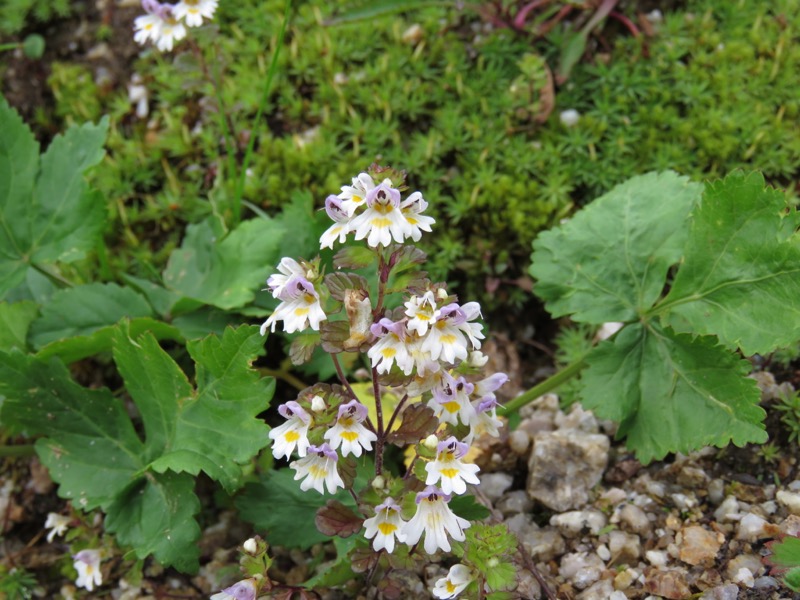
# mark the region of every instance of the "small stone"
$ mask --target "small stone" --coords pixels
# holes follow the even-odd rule
[[[531,439],[529,434],[525,431],[516,428],[509,436],[508,443],[512,451],[519,456],[526,456],[530,445]]]
[[[668,554],[664,551],[650,550],[645,553],[645,557],[648,562],[654,567],[665,567],[668,561]]]
[[[562,558],[559,569],[559,575],[571,583],[575,587],[582,590],[599,580],[601,574],[605,568],[603,561],[596,555],[585,552],[566,553]]]
[[[574,537],[578,536],[587,530],[596,536],[607,523],[606,515],[596,510],[586,510],[584,511],[572,511],[553,516],[550,520],[550,525],[557,527],[562,534],[568,537]]]
[[[737,600],[739,592],[738,586],[731,584],[720,586],[704,591],[706,592],[701,596],[701,600]]]
[[[517,572],[518,583],[516,591],[521,598],[532,598],[530,599],[540,598],[542,593],[540,585],[532,573],[526,569],[522,569]]]
[[[777,502],[788,510],[791,514],[800,516],[800,493],[782,490],[777,492],[776,497]]]
[[[740,520],[742,516],[739,512],[739,504],[737,499],[733,496],[728,496],[714,513],[714,517],[718,522],[731,521],[736,521]]]
[[[768,521],[757,515],[752,513],[748,513],[740,520],[737,532],[736,539],[742,540],[750,542],[754,542],[763,537],[769,537],[764,531]]]
[[[700,526],[690,526],[681,530],[679,537],[676,541],[679,546],[679,557],[681,561],[694,566],[699,565],[710,566],[713,562],[724,541],[724,536],[711,532]]]
[[[612,522],[619,522],[621,526],[628,530],[641,535],[647,532],[651,529],[652,525],[645,512],[639,507],[632,504],[626,504],[621,506],[612,518]]]
[[[683,572],[676,570],[660,570],[649,568],[645,574],[645,582],[644,587],[647,592],[665,598],[672,600],[683,600],[691,595],[691,592]]]
[[[761,575],[764,571],[764,567],[759,556],[751,554],[739,554],[729,561],[726,567],[726,575],[729,580],[734,581],[742,569],[746,569],[754,576]]]
[[[800,536],[800,517],[793,515],[789,515],[780,525],[781,533],[785,535],[796,536]]]
[[[637,535],[623,532],[624,531],[615,530],[608,533],[609,539],[608,546],[612,556],[614,565],[621,564],[636,564],[641,555],[642,549],[640,540]]]
[[[624,590],[629,588],[639,578],[640,574],[635,570],[628,568],[616,575],[614,579],[614,587],[618,590]]]
[[[684,487],[693,488],[705,488],[709,481],[708,475],[701,469],[691,466],[683,466],[676,478],[678,484]]]
[[[600,480],[608,462],[609,438],[600,434],[587,434],[581,431],[568,430],[541,433],[536,437],[529,462],[528,494],[556,512],[563,512],[585,505],[589,499],[589,492]]]
[[[514,490],[505,494],[495,503],[495,507],[502,512],[504,516],[508,516],[520,513],[525,513],[530,512],[533,508],[533,502],[524,490]]]
[[[718,478],[713,480],[707,485],[708,499],[713,505],[719,505],[724,499],[724,490],[725,484],[724,480]]]
[[[615,593],[613,589],[613,586],[610,580],[600,580],[593,584],[588,588],[577,596],[577,600],[608,600],[613,599]]]
[[[749,569],[745,568],[740,568],[737,572],[733,579],[734,582],[743,585],[748,588],[752,588],[755,582],[753,574]]]
[[[572,405],[570,412],[566,415],[563,413],[557,413],[555,419],[555,423],[560,430],[577,430],[589,433],[599,433],[598,421],[592,412],[583,409],[580,404],[577,403]]]
[[[693,494],[688,495],[681,493],[675,493],[670,496],[675,506],[681,510],[688,510],[693,508],[697,506],[698,502],[696,498]]]
[[[487,473],[480,476],[480,488],[482,491],[492,503],[496,502],[513,483],[513,476],[507,473],[498,472],[494,473]]]
[[[616,487],[612,487],[603,492],[600,499],[608,504],[608,505],[613,506],[625,501],[627,498],[627,493],[623,489]]]
[[[601,544],[596,548],[596,552],[599,557],[606,563],[611,557],[611,553],[609,549],[605,544]]]
[[[776,578],[769,576],[762,576],[754,580],[754,589],[767,590],[776,589],[781,585]]]

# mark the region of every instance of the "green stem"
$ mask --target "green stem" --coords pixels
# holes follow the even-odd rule
[[[583,359],[580,359],[558,372],[507,403],[504,407],[498,409],[498,414],[502,416],[506,416],[516,411],[537,398],[555,389],[579,373],[586,365]]]
[[[273,81],[277,70],[278,60],[283,44],[291,10],[291,0],[286,0],[283,20],[267,76],[259,105],[242,162],[238,180],[233,199],[233,224],[234,228],[241,220],[241,204],[247,171],[253,152],[258,128],[261,124],[261,120],[268,101]]]
[[[5,44],[0,44],[0,52],[4,51],[13,50],[20,47],[23,44],[17,43],[9,43]]]
[[[308,386],[302,381],[290,373],[286,370],[280,369],[275,370],[266,368],[260,368],[259,370],[263,375],[275,377],[277,379],[281,379],[299,391],[305,390]]]
[[[26,457],[35,455],[35,446],[31,444],[26,445],[0,445],[0,457]]]

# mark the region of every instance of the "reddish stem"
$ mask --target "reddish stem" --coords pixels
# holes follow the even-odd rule
[[[552,0],[534,0],[521,8],[520,10],[514,18],[512,24],[515,29],[521,30],[523,29],[528,15],[534,10],[550,2]]]
[[[642,35],[638,28],[628,17],[617,11],[612,11],[609,13],[609,17],[616,19],[624,25],[634,37],[638,37]]]

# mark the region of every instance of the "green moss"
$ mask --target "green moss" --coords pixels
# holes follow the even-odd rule
[[[800,166],[797,81],[800,76],[800,2],[690,0],[684,11],[666,15],[644,52],[641,41],[620,32],[609,54],[588,56],[573,69],[570,80],[557,91],[555,110],[543,125],[531,119],[541,109],[536,92],[544,79],[535,66],[542,56],[555,65],[559,33],[535,47],[527,39],[505,30],[486,31],[475,15],[436,7],[364,23],[324,27],[328,3],[316,0],[297,6],[266,115],[257,135],[257,153],[245,188],[246,200],[272,213],[280,209],[297,189],[308,190],[321,206],[324,198],[374,161],[408,170],[410,186],[423,191],[439,224],[426,243],[433,258],[433,276],[463,282],[468,294],[491,304],[522,304],[529,294],[510,285],[487,297],[484,278],[512,280],[526,269],[531,239],[540,231],[630,176],[650,170],[671,168],[699,179],[719,176],[737,167],[761,169],[772,183],[787,184]],[[123,92],[103,108],[112,112],[118,130],[111,136],[109,169],[99,175],[101,188],[143,228],[190,222],[213,209],[213,197],[225,194],[226,153],[215,90],[204,80],[198,58],[183,44],[175,56],[147,52],[137,65],[151,94],[149,125],[133,118]],[[258,104],[282,11],[283,1],[221,3],[218,27],[198,33],[224,76],[216,87],[237,132],[242,153]],[[76,119],[99,112],[81,93],[79,101],[59,101],[59,109]],[[570,107],[582,115],[576,127],[563,126],[557,115]],[[403,40],[403,33],[415,22],[423,31],[416,44]],[[62,96],[70,88],[59,78]]]

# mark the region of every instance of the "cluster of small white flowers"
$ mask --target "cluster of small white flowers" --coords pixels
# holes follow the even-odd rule
[[[160,51],[172,51],[175,42],[187,36],[187,27],[197,27],[203,24],[204,19],[212,19],[218,5],[218,0],[180,0],[175,4],[160,3],[156,0],[142,0],[142,6],[146,14],[136,18],[134,22],[134,40],[140,44],[144,44],[148,41],[152,41]]]
[[[325,210],[334,223],[320,238],[321,248],[332,248],[335,242],[344,243],[348,234],[354,231],[356,240],[366,239],[370,247],[387,246],[393,241],[401,243],[410,237],[413,241],[420,241],[422,231],[430,232],[434,219],[421,213],[429,206],[420,192],[414,192],[401,202],[401,192],[393,186],[389,178],[376,185],[370,174],[362,173],[358,177],[353,178],[351,186],[343,186],[340,194],[330,196],[326,199]]]
[[[509,379],[503,372],[476,381],[466,378],[485,365],[488,359],[479,351],[484,336],[480,322],[480,306],[474,302],[460,304],[441,287],[428,284],[423,290],[408,295],[403,308],[393,311],[393,318],[382,316],[374,323],[368,296],[364,313],[371,324],[363,328],[368,357],[375,377],[391,374],[391,385],[399,389],[398,395],[413,399],[426,395],[426,403],[440,423],[437,431],[424,441],[425,455],[425,489],[415,495],[416,510],[409,520],[404,520],[400,503],[388,494],[363,523],[366,538],[371,540],[375,551],[393,552],[397,542],[414,547],[422,541],[425,552],[451,551],[451,540],[464,541],[470,522],[454,514],[448,505],[453,494],[466,494],[468,484],[478,484],[478,466],[465,461],[471,442],[482,433],[497,437],[502,423],[498,418],[495,391]],[[338,470],[339,455],[360,457],[365,450],[370,452],[378,436],[368,417],[368,409],[356,399],[343,400],[338,393],[323,393],[282,404],[278,411],[287,421],[269,432],[275,458],[290,458],[295,451],[299,458],[289,463],[302,490],[333,493],[346,486]],[[417,191],[404,200],[389,178],[377,184],[369,174],[362,173],[338,195],[327,197],[325,207],[334,224],[320,237],[321,248],[331,248],[336,241],[343,243],[351,232],[379,252],[384,247],[410,239],[418,242],[422,231],[429,231],[434,219],[421,214],[428,205]],[[285,257],[266,284],[274,297],[283,301],[261,327],[262,334],[282,320],[286,332],[300,331],[309,327],[317,331],[326,317],[317,288],[320,279],[315,266]],[[447,577],[438,581],[432,593],[438,598],[455,598],[475,577],[466,565],[454,565]],[[335,422],[325,412],[338,406]],[[463,431],[469,429],[463,440],[448,432]],[[326,440],[317,446],[308,439]],[[435,449],[435,458],[425,453]],[[390,489],[380,484],[375,489]]]

